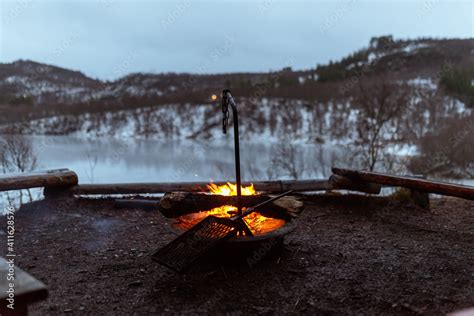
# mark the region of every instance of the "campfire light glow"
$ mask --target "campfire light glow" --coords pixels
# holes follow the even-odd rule
[[[186,230],[192,227],[207,216],[212,215],[218,217],[222,217],[229,218],[237,212],[237,207],[230,205],[225,205],[223,206],[217,207],[207,211],[185,215],[177,219],[176,225],[181,228]],[[254,235],[262,235],[280,228],[285,225],[285,220],[267,217],[258,212],[255,212],[245,217],[244,220],[247,224]],[[220,186],[213,183],[209,184],[208,188],[213,195],[233,196],[237,195],[236,191],[237,187],[236,185],[228,182],[229,183]],[[252,183],[250,186],[241,186],[242,195],[258,195]]]
[[[211,193],[216,195],[231,196],[236,196],[237,194],[237,185],[229,182],[226,183],[228,184],[221,185],[219,186],[213,183],[212,183],[207,186]],[[254,188],[253,184],[248,185],[250,186],[244,187],[246,186],[241,186],[241,195],[244,196],[256,195],[257,193]]]

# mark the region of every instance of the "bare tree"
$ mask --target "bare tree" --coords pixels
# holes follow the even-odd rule
[[[301,178],[306,170],[305,166],[304,155],[298,149],[294,144],[289,141],[282,141],[279,145],[278,149],[271,161],[271,165],[274,170],[274,172],[281,176],[288,176],[291,178],[296,180]]]
[[[98,161],[98,157],[97,153],[92,153],[90,149],[88,148],[86,152],[86,154],[88,161],[88,166],[89,168],[86,172],[91,183],[94,183],[94,175],[95,169],[97,165]]]
[[[1,146],[2,147],[1,156],[2,165],[4,172],[25,172],[33,170],[37,167],[37,160],[36,155],[33,148],[32,141],[23,135],[12,135],[8,134],[2,136],[0,140]]]
[[[0,161],[2,165],[2,169],[3,173],[12,172],[26,172],[34,170],[37,166],[37,158],[33,146],[32,141],[23,135],[6,134],[1,136],[0,141]],[[30,190],[27,191],[31,202],[33,199]],[[20,201],[22,198],[22,192],[20,189]]]
[[[360,82],[358,95],[354,99],[354,106],[358,109],[359,113],[357,120],[357,134],[358,138],[355,141],[356,146],[358,147],[361,155],[363,167],[373,171],[377,163],[381,160],[386,142],[396,137],[397,131],[397,126],[396,121],[407,107],[410,99],[409,88],[405,85],[395,83],[391,83],[382,78],[377,81],[369,83],[364,83]]]

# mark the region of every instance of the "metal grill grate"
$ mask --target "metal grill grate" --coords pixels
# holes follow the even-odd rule
[[[158,262],[177,272],[183,272],[187,270],[193,262],[197,260],[203,254],[214,247],[220,242],[233,236],[236,232],[236,222],[226,218],[220,218],[213,216],[208,216],[203,220],[169,244],[162,248],[152,255],[153,259]]]

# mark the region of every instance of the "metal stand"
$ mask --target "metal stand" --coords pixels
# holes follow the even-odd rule
[[[230,105],[232,109],[234,124],[234,139],[235,161],[236,174],[237,196],[237,205],[238,215],[242,217],[241,198],[241,183],[240,160],[239,132],[239,127],[238,114],[235,102],[231,94],[230,90],[226,89],[222,91],[222,110],[224,114],[223,125],[223,133],[226,134],[227,132],[228,119],[229,117],[228,105]]]

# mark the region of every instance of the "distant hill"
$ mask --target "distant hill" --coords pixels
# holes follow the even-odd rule
[[[317,66],[317,71],[320,75],[320,81],[345,79],[362,72],[368,75],[396,75],[403,78],[416,76],[421,77],[431,77],[436,76],[441,67],[456,67],[462,65],[468,65],[474,61],[474,40],[439,40],[429,39],[407,40],[394,40],[390,35],[371,39],[369,47],[360,50],[344,58],[340,61],[326,65]]]
[[[358,78],[370,79],[381,76],[395,80],[411,80],[432,78],[435,85],[439,84],[443,72],[463,69],[462,85],[474,78],[474,39],[468,39],[436,39],[394,40],[390,35],[372,39],[367,47],[353,53],[339,61],[331,62],[325,65],[318,65],[313,69],[294,71],[290,68],[270,73],[242,73],[201,75],[168,73],[158,74],[135,73],[111,82],[100,81],[87,77],[83,73],[45,64],[21,60],[11,63],[0,64],[0,105],[67,105],[96,104],[126,107],[132,104],[150,105],[171,102],[201,102],[207,100],[210,93],[217,92],[224,87],[230,87],[239,95],[248,97],[255,96],[286,97],[306,99],[320,99],[337,98],[351,92]],[[454,94],[462,95],[471,93],[468,86],[458,92],[457,87],[450,89]],[[456,83],[456,79],[446,82],[449,89],[449,83]]]
[[[54,103],[67,103],[75,101],[77,97],[86,95],[93,90],[100,89],[102,82],[87,77],[83,73],[49,65],[39,63],[31,61],[20,60],[9,64],[0,64],[0,91],[1,97],[0,101],[4,103],[21,103],[23,102],[35,104]]]

